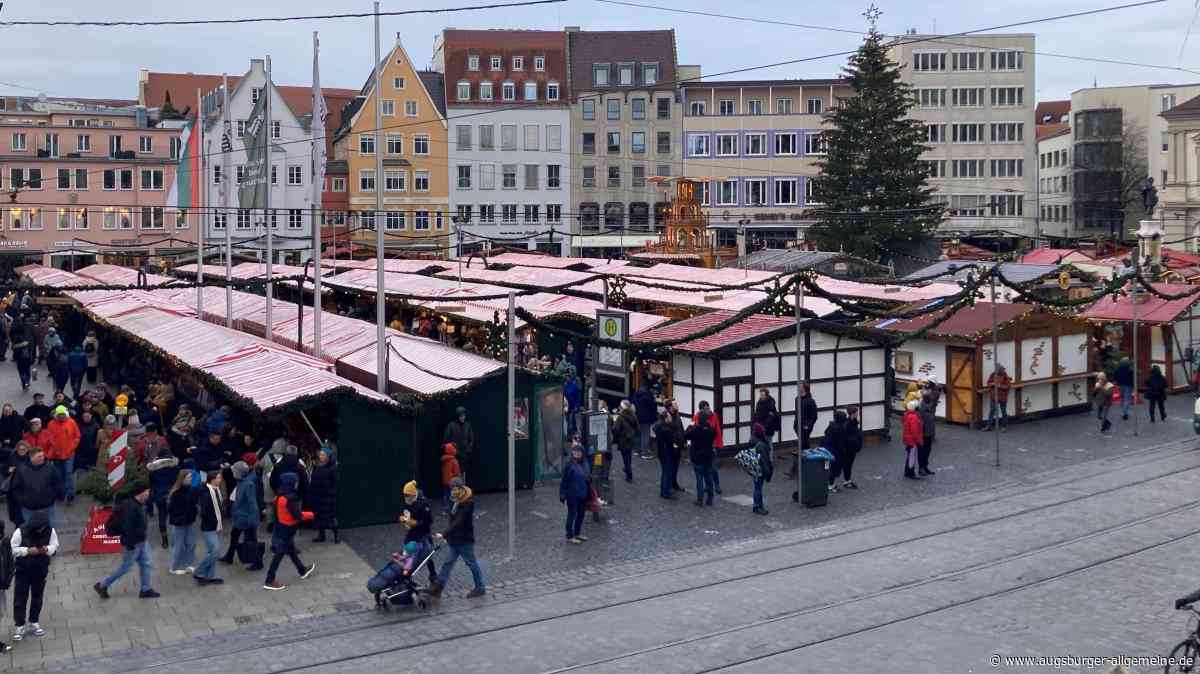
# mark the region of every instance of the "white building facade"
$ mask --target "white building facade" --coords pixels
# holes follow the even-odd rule
[[[256,254],[265,260],[267,225],[271,223],[272,243],[276,262],[301,264],[311,257],[312,226],[314,217],[313,195],[311,115],[297,116],[274,86],[270,106],[271,128],[270,211],[239,207],[238,189],[247,161],[245,147],[247,123],[259,98],[267,89],[267,77],[264,60],[253,59],[249,70],[229,92],[229,118],[231,122],[233,151],[226,162],[222,154],[223,92],[219,87],[204,98],[205,126],[204,130],[205,184],[204,204],[209,211],[204,224],[206,241],[218,247],[229,229],[235,253]],[[222,187],[228,188],[228,197],[222,197]]]
[[[1059,236],[1068,237],[1073,235],[1072,214],[1072,142],[1070,128],[1062,128],[1054,131],[1038,139],[1037,183],[1038,187],[1038,232],[1042,235],[1052,237]]]

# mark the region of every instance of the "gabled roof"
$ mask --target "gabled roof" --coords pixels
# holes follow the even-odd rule
[[[431,98],[436,108],[444,118],[446,115],[446,103],[444,79],[443,74],[435,71],[418,71],[417,74]]]
[[[1069,114],[1071,109],[1071,100],[1066,100],[1044,101],[1037,104],[1035,111],[1035,124],[1039,126],[1049,124],[1057,124],[1061,123],[1062,117]],[[1049,115],[1049,121],[1043,120]]]
[[[1057,273],[1061,270],[1088,280],[1093,280],[1093,275],[1078,269],[1069,264],[1060,265],[1054,264],[1030,264],[1005,262],[1000,264],[1000,273],[1007,279],[1015,283],[1022,283],[1046,278]],[[924,280],[939,274],[946,279],[965,280],[970,273],[990,269],[996,263],[989,261],[974,261],[949,260],[939,262],[916,271],[901,280]]]
[[[769,338],[795,332],[796,319],[755,314],[714,334],[678,344],[670,348],[674,350],[709,355],[719,352],[735,351],[740,344],[749,348]],[[653,342],[686,338],[729,320],[737,314],[732,311],[715,311],[665,326],[645,331],[631,338],[633,342]]]
[[[1021,256],[1021,264],[1033,264],[1054,265],[1076,261],[1092,261],[1093,257],[1078,249],[1036,248]]]
[[[381,61],[378,67],[381,73],[389,67],[395,65],[394,53],[401,52],[406,62],[417,76],[417,80],[425,94],[427,99],[439,113],[442,123],[446,124],[445,92],[440,73],[432,73],[437,77],[436,81],[431,77],[425,77],[430,71],[422,71],[417,69],[401,43],[398,39],[394,46]],[[366,103],[375,92],[375,72],[373,68],[362,86],[347,103],[342,111],[341,122],[333,136],[334,143],[351,131]],[[431,83],[437,85],[431,87]]]
[[[760,250],[738,258],[730,265],[739,268],[756,269],[777,272],[792,272],[810,269],[827,263],[848,262],[860,267],[864,267],[875,270],[880,277],[890,273],[889,267],[847,254],[828,251],[810,251],[791,248],[789,249],[768,249]]]
[[[982,333],[990,334],[992,325],[992,302],[976,302],[974,306],[966,306],[959,308],[955,314],[929,332],[928,336],[952,337],[974,339]],[[912,332],[925,327],[944,315],[946,309],[909,319],[883,319],[867,323],[868,327],[895,332]],[[1034,305],[1014,303],[995,303],[996,324],[1001,327],[1010,322],[1023,317],[1037,310]]]
[[[1036,137],[1037,141],[1041,141],[1067,134],[1070,132],[1070,125],[1066,123],[1037,125],[1036,130]]]
[[[642,69],[635,66],[634,85],[621,87],[617,83],[617,65],[623,63],[658,63],[657,83],[650,88],[671,90],[676,89],[677,67],[674,29],[668,30],[624,31],[568,31],[568,43],[570,86],[570,94],[575,101],[580,91],[646,90],[642,80]],[[609,85],[604,87],[593,86],[592,73],[593,64],[609,64]]]
[[[1169,110],[1159,114],[1165,118],[1186,118],[1200,116],[1200,95],[1177,105]]]
[[[1138,294],[1137,311],[1138,320],[1147,324],[1168,324],[1173,322],[1200,301],[1200,294],[1192,294],[1185,298],[1169,300],[1144,292]],[[1130,295],[1118,296],[1109,295],[1096,302],[1081,314],[1082,318],[1098,322],[1115,321],[1132,321],[1134,316],[1134,306],[1133,299]],[[1152,287],[1166,295],[1175,295],[1198,292],[1196,286],[1184,284],[1153,283]]]

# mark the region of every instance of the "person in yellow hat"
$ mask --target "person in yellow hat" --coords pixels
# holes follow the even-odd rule
[[[426,547],[432,546],[432,536],[433,513],[431,503],[420,490],[416,481],[412,480],[405,484],[403,488],[403,493],[406,507],[398,520],[408,529],[404,539],[404,543],[413,542]],[[437,584],[437,575],[433,564],[427,564],[431,584]]]

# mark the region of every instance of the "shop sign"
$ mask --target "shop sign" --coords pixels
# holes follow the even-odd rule
[[[626,349],[603,346],[593,351],[596,355],[593,365],[596,373],[596,390],[614,395],[624,396],[629,394],[629,372],[628,353]],[[595,327],[597,338],[625,342],[629,340],[629,312],[615,310],[597,310]]]
[[[28,247],[28,241],[24,240],[0,240],[0,248],[24,248]]]

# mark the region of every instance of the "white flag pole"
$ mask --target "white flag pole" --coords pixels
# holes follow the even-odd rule
[[[314,256],[313,299],[314,318],[313,325],[313,355],[317,358],[321,358],[322,342],[322,241],[321,226],[317,210],[321,200],[325,176],[326,150],[325,124],[328,113],[319,83],[319,44],[318,33],[313,31],[313,51],[314,55],[312,88],[313,92],[312,148],[313,164],[311,175],[312,181],[312,214],[311,218],[313,255]]]

